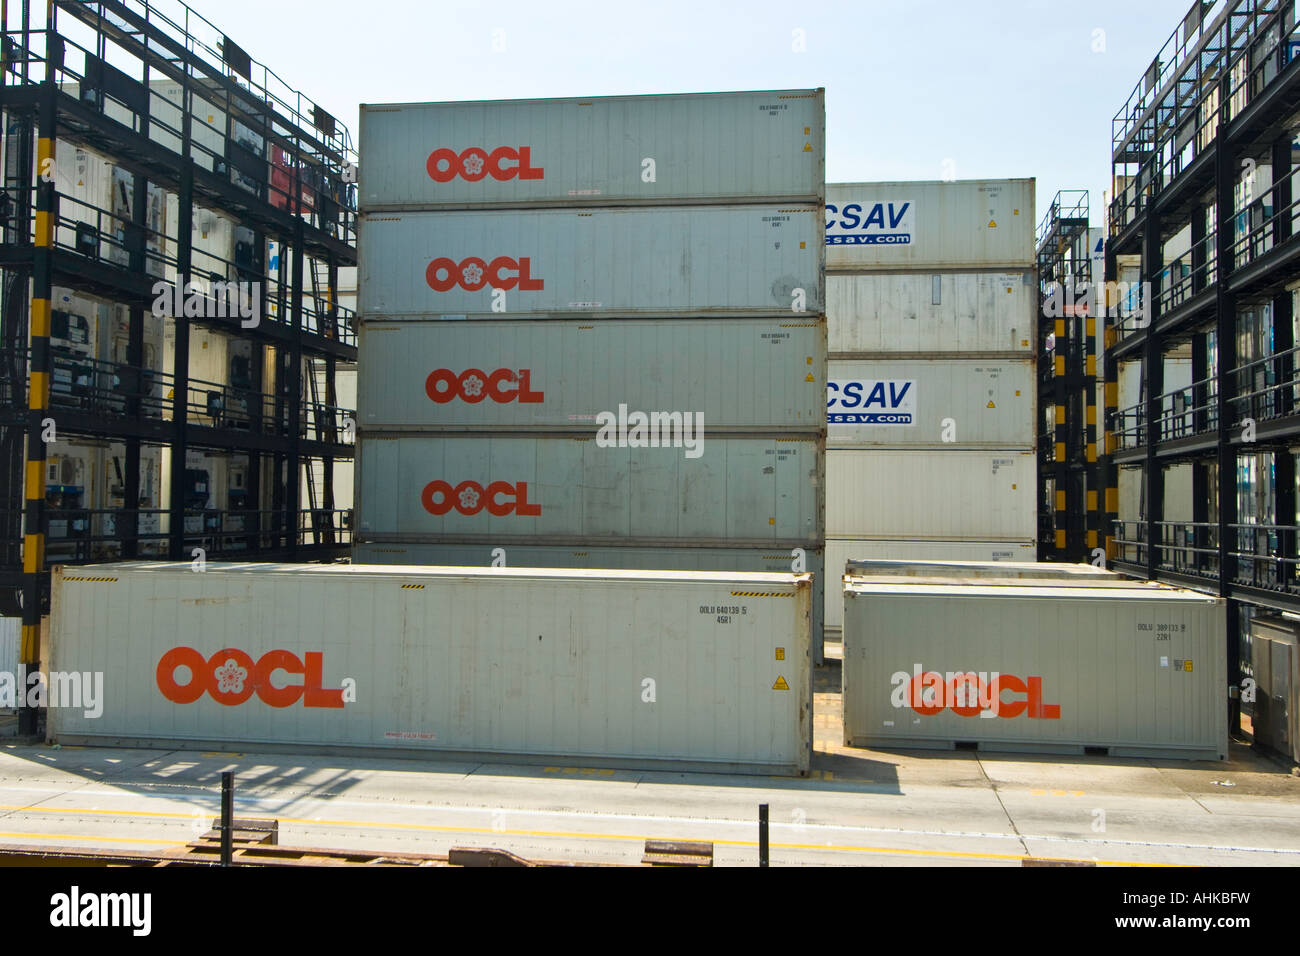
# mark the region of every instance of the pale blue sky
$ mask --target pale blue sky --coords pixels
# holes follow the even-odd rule
[[[356,130],[358,103],[815,87],[827,88],[827,180],[939,179],[949,158],[958,178],[1037,177],[1039,218],[1058,188],[1091,189],[1094,220],[1100,224],[1101,190],[1109,188],[1111,120],[1188,8],[1191,0],[932,0],[690,2],[649,0],[639,3],[498,0],[492,4],[414,2],[410,0],[191,0],[191,5],[290,83]],[[794,30],[803,30],[807,50],[793,51]],[[1104,30],[1104,52],[1093,52],[1097,29]]]

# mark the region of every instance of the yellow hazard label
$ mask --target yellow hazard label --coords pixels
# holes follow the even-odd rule
[[[813,152],[810,142],[806,142],[802,152]]]
[[[785,650],[782,646],[775,649],[775,660],[785,660]]]
[[[806,136],[810,135],[810,127],[805,127],[804,130],[804,135]]]
[[[789,690],[789,686],[784,677],[779,675],[772,687],[773,690]]]
[[[1012,214],[1017,216],[1019,215],[1019,211],[1018,209],[1014,209]]]
[[[815,382],[815,376],[811,373],[807,373],[805,380],[807,382]]]
[[[986,408],[990,409],[994,409],[996,407],[993,400],[989,400],[987,404]]]
[[[800,245],[800,249],[806,249],[806,242],[801,240]]]
[[[997,224],[994,220],[990,220],[989,224],[988,225],[989,228],[996,228]]]
[[[1190,660],[1186,660],[1184,666],[1184,671],[1191,672],[1193,669],[1193,662]]]

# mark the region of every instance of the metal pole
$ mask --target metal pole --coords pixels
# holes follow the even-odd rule
[[[232,866],[233,844],[233,771],[223,771],[221,777],[222,792],[221,815],[221,866],[226,867]]]
[[[769,867],[769,805],[765,803],[759,805],[759,867]]]

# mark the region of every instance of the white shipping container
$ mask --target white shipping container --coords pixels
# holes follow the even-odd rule
[[[0,617],[0,675],[11,675],[17,688],[21,651],[21,617]]]
[[[828,365],[827,406],[827,449],[863,446],[906,448],[1034,448],[1035,442],[1036,369],[1033,360],[962,359],[952,357],[930,360],[832,360]]]
[[[826,189],[827,270],[898,272],[933,267],[964,270],[989,269],[1032,269],[1035,265],[1035,179],[1007,179],[999,180],[935,181],[829,184]]]
[[[1060,587],[1028,582],[1023,586],[980,586],[976,584],[930,584],[894,580],[889,583],[846,584],[843,670],[844,740],[850,746],[948,748],[970,743],[981,749],[1058,753],[1100,748],[1112,756],[1158,756],[1191,759],[1226,759],[1228,751],[1226,680],[1226,618],[1224,601],[1204,594],[1154,586],[1127,588]]]
[[[865,560],[920,561],[981,561],[1011,564],[1032,561],[1036,556],[1036,543],[1031,540],[1007,541],[941,541],[827,538],[825,547],[826,583],[824,590],[824,627],[834,635],[842,630],[844,602],[842,580],[848,562]]]
[[[829,356],[834,359],[904,353],[928,357],[941,353],[985,353],[1002,357],[1032,359],[1037,290],[1033,272],[968,274],[952,273],[889,275],[880,274],[826,275]]]
[[[514,428],[590,431],[601,411],[617,413],[620,403],[632,410],[677,410],[703,413],[706,429],[752,429],[797,428],[821,431],[826,326],[819,317],[801,321],[778,319],[681,320],[600,320],[365,323],[361,328],[359,421],[364,429],[474,430]]]
[[[828,536],[861,539],[892,537],[922,540],[1034,540],[1036,533],[1035,487],[1036,465],[1034,452],[954,450],[938,451],[908,451],[865,449],[833,449],[826,452],[826,515]]]
[[[51,707],[48,738],[63,743],[208,747],[379,748],[517,758],[577,758],[635,766],[663,764],[795,774],[808,771],[811,739],[809,581],[807,575],[445,568],[390,568],[332,565],[212,564],[196,575],[188,564],[127,563],[54,570],[52,589],[52,670],[103,674],[103,713],[94,717],[77,707]]]
[[[436,540],[442,543],[502,542],[625,546],[717,545],[738,547],[821,546],[821,440],[804,437],[714,438],[706,433],[698,457],[687,457],[688,448],[602,447],[593,438],[404,436],[389,438],[362,437],[359,464],[359,527],[363,540]]]
[[[360,113],[361,209],[562,205],[774,200],[820,203],[824,192],[824,90],[781,91],[402,104],[362,104]]]
[[[610,315],[682,317],[822,314],[822,246],[818,234],[818,206],[764,206],[559,209],[370,215],[363,218],[359,238],[361,313],[366,320],[437,317],[529,318]]]

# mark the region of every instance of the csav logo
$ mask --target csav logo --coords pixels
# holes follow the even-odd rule
[[[497,369],[490,373],[477,369],[470,369],[458,374],[446,368],[433,370],[426,380],[425,389],[428,396],[434,403],[445,404],[459,398],[468,403],[476,404],[489,397],[496,403],[508,403],[516,400],[521,403],[543,403],[545,393],[531,391],[529,383],[530,370]]]
[[[443,292],[449,291],[458,285],[467,291],[478,291],[487,286],[497,289],[511,290],[517,287],[523,291],[536,291],[544,288],[544,280],[531,278],[531,261],[528,257],[517,260],[509,257],[498,257],[488,261],[478,257],[470,257],[458,262],[446,257],[439,257],[431,261],[426,269],[426,282],[434,291]]]
[[[829,424],[914,425],[916,411],[916,391],[912,380],[841,380],[827,382],[827,419]]]
[[[221,705],[234,706],[244,703],[255,694],[267,705],[279,708],[291,706],[301,700],[305,708],[344,708],[344,690],[323,688],[323,653],[307,652],[303,661],[287,650],[271,650],[255,661],[244,650],[225,648],[206,658],[194,648],[181,646],[167,651],[156,666],[156,683],[163,696],[177,704],[194,703],[206,692]],[[271,680],[276,671],[303,677],[303,683],[278,686]],[[182,666],[188,671],[188,682],[181,685],[176,679],[176,672]]]
[[[827,219],[825,229],[826,245],[851,244],[910,244],[913,238],[915,205],[910,200],[898,203],[877,203],[873,204],[847,203],[842,206],[826,203]]]
[[[544,169],[531,166],[530,147],[497,147],[490,152],[478,147],[470,147],[458,153],[446,148],[435,149],[426,160],[426,169],[430,178],[439,183],[449,182],[458,176],[470,182],[478,182],[489,176],[498,181],[507,181],[512,179],[537,180],[544,178]]]
[[[421,497],[422,505],[431,514],[440,516],[447,514],[453,509],[464,515],[474,515],[486,508],[489,514],[500,517],[513,513],[522,516],[535,516],[541,514],[541,506],[529,503],[527,499],[527,482],[512,483],[501,481],[490,482],[485,488],[476,481],[464,481],[455,486],[443,480],[434,480],[424,487]]]
[[[950,672],[924,671],[918,662],[911,673],[900,670],[892,675],[891,705],[898,710],[909,706],[921,716],[933,716],[948,708],[961,717],[991,717],[1014,718],[1022,715],[1034,719],[1060,719],[1060,705],[1042,703],[1042,677],[1032,676],[1026,679],[997,672]],[[1007,692],[1024,695],[1024,699],[1008,701],[1002,695]]]

